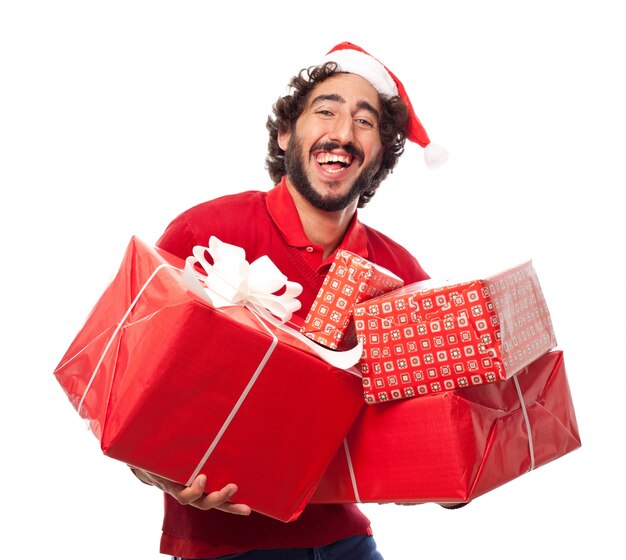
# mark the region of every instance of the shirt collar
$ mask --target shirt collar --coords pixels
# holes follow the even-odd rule
[[[266,202],[269,213],[287,243],[292,246],[301,248],[314,246],[305,234],[296,206],[286,185],[286,178],[284,175],[281,182],[268,192]],[[365,258],[368,256],[367,247],[367,234],[364,226],[358,219],[356,211],[338,248],[347,250]]]

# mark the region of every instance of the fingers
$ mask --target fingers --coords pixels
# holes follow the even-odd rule
[[[206,510],[215,508],[228,513],[240,515],[247,515],[251,514],[251,508],[244,504],[236,504],[228,501],[234,495],[238,488],[235,484],[229,483],[220,490],[205,494],[205,490],[207,479],[206,475],[198,475],[189,487],[138,469],[133,469],[134,474],[147,484],[155,486],[174,497],[180,504],[195,507],[199,509]]]
[[[238,504],[227,502],[215,508],[228,513],[239,515],[250,515],[251,511],[250,507],[244,504]]]
[[[192,484],[188,487],[183,486],[172,494],[181,504],[186,505],[191,504],[203,497],[206,481],[206,475],[200,475],[193,480]]]
[[[206,475],[199,475],[190,486],[183,489],[175,495],[176,499],[182,504],[192,506],[203,510],[207,510],[215,508],[228,513],[240,515],[248,515],[252,512],[248,505],[230,503],[228,500],[234,495],[238,488],[235,484],[228,484],[220,490],[205,494]]]
[[[440,506],[446,509],[458,509],[467,505],[470,502],[459,502],[457,503],[439,503]]]

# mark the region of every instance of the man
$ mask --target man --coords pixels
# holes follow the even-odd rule
[[[267,166],[276,186],[268,192],[252,191],[219,198],[199,205],[181,214],[169,225],[157,245],[184,258],[191,254],[194,245],[207,245],[210,235],[244,248],[250,262],[266,253],[288,278],[303,285],[300,315],[305,316],[315,297],[337,249],[348,249],[390,270],[409,283],[427,278],[419,263],[406,250],[382,234],[358,222],[356,208],[365,206],[402,154],[406,137],[428,149],[429,141],[399,81],[381,63],[357,46],[344,42],[331,50],[325,63],[302,72],[291,80],[292,93],[278,100],[268,123],[270,136]],[[353,505],[309,505],[295,522],[285,523],[252,512],[247,505],[231,502],[238,486],[230,483],[220,490],[205,487],[205,476],[199,475],[188,488],[140,470],[133,470],[140,479],[165,491],[165,508],[161,552],[178,557],[296,560],[312,558],[377,560],[382,558],[376,549],[368,519]]]

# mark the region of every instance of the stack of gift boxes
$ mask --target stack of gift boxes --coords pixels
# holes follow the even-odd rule
[[[562,353],[558,350],[547,306],[531,261],[482,279],[437,283],[432,280],[406,285],[397,276],[347,251],[339,251],[304,322],[278,323],[252,305],[213,306],[200,298],[187,284],[184,261],[132,238],[116,277],[96,304],[55,371],[57,380],[99,441],[105,455],[187,485],[198,474],[207,474],[207,488],[220,488],[231,481],[239,484],[238,501],[261,513],[286,522],[296,519],[308,503],[393,502],[466,502],[581,446]],[[363,350],[357,365],[348,369],[311,351],[311,342],[339,351],[358,345]]]

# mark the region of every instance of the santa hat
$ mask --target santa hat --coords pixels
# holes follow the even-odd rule
[[[337,64],[340,71],[356,74],[369,81],[378,92],[386,97],[398,96],[402,99],[408,108],[409,114],[407,125],[407,139],[423,147],[426,165],[431,168],[437,167],[446,161],[449,152],[442,147],[432,143],[422,124],[416,115],[404,86],[394,74],[378,60],[361,48],[349,42],[343,42],[332,48],[326,56],[323,62],[333,61]]]

